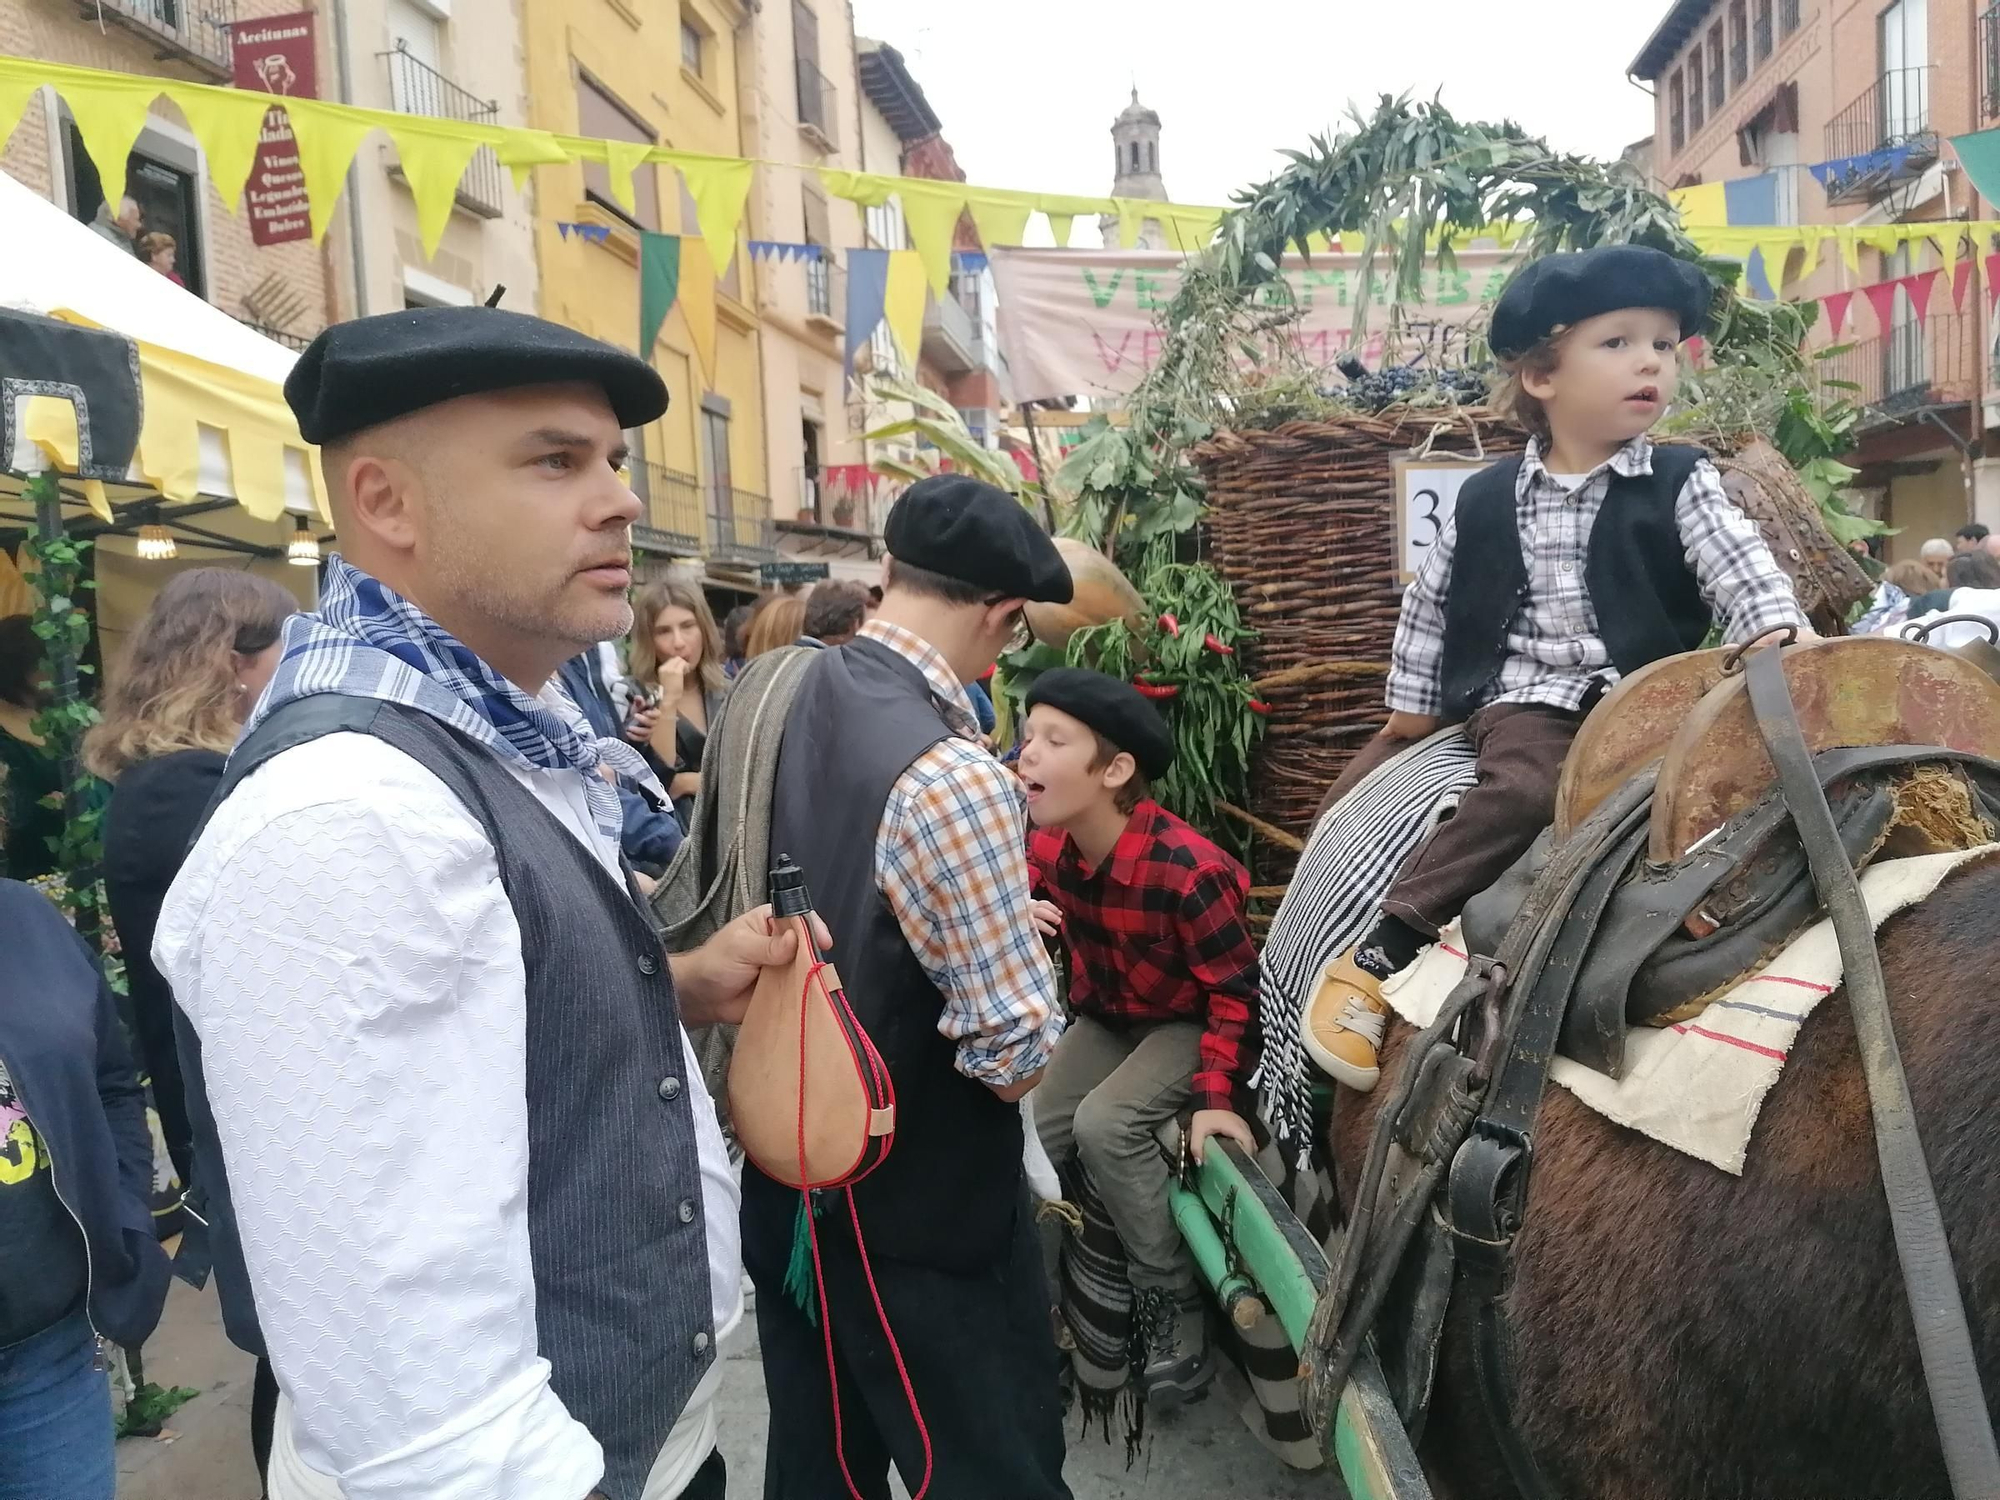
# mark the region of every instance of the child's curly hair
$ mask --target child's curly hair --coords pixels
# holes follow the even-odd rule
[[[1522,378],[1526,373],[1546,378],[1560,365],[1562,347],[1570,330],[1568,326],[1560,326],[1519,356],[1502,358],[1499,362],[1503,377],[1489,398],[1488,405],[1497,415],[1516,424],[1546,445],[1551,439],[1547,414],[1542,402],[1527,391]]]

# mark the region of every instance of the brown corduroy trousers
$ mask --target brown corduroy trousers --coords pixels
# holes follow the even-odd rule
[[[1432,937],[1457,916],[1469,899],[1492,886],[1551,822],[1562,763],[1585,715],[1541,705],[1508,703],[1491,705],[1476,712],[1463,727],[1477,757],[1477,780],[1463,797],[1456,812],[1410,855],[1385,897],[1381,909]],[[1322,813],[1372,770],[1408,746],[1410,742],[1377,738],[1368,743],[1337,779],[1321,809]]]

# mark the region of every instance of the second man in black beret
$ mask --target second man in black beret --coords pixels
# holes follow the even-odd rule
[[[874,1265],[872,1284],[848,1228],[821,1230],[819,1282],[834,1326],[868,1338],[886,1311],[930,1438],[931,1492],[961,1500],[1065,1500],[1061,1406],[1040,1249],[1024,1194],[1022,1098],[1041,1080],[1063,1026],[1054,971],[1031,917],[1025,800],[1019,781],[984,748],[966,687],[984,677],[1021,625],[1025,602],[1071,598],[1067,565],[1031,514],[1006,492],[955,474],[913,484],[888,516],[882,604],[849,642],[810,654],[778,747],[769,847],[798,863],[832,936],[847,1000],[888,1067],[897,1103],[894,1150],[852,1192]],[[819,1308],[800,1307],[787,1284],[801,1195],[751,1162],[744,1165],[742,1229],[770,1401],[767,1472],[784,1495],[843,1493]],[[860,1493],[885,1493],[892,1460],[914,1494],[927,1470],[903,1384],[892,1361],[853,1359],[841,1370],[846,1455]],[[749,662],[731,700],[742,704],[782,653]]]

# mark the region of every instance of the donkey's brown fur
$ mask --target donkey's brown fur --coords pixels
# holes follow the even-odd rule
[[[1552,1085],[1542,1109],[1527,1211],[1508,1300],[1519,1392],[1514,1418],[1556,1492],[1576,1500],[1859,1500],[1948,1494],[1880,1183],[1865,1086],[1844,991],[1824,1000],[1802,1029],[1779,1082],[1765,1102],[1740,1180],[1606,1120]],[[1894,1019],[1990,1402],[2000,1389],[2000,862],[1957,871],[1929,901],[1888,922],[1878,938]],[[1441,1494],[1460,1500],[1515,1494],[1492,1442],[1470,1362],[1469,1330],[1455,1304],[1422,1453]],[[1375,1103],[1343,1092],[1334,1138],[1344,1194],[1363,1155]]]

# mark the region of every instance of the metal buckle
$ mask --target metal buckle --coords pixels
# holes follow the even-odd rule
[[[1791,624],[1771,626],[1748,640],[1730,649],[1724,660],[1721,669],[1725,675],[1733,675],[1741,670],[1745,654],[1767,638],[1782,632],[1785,638],[1780,644],[1780,649],[1796,644],[1798,639],[1798,626]]]

